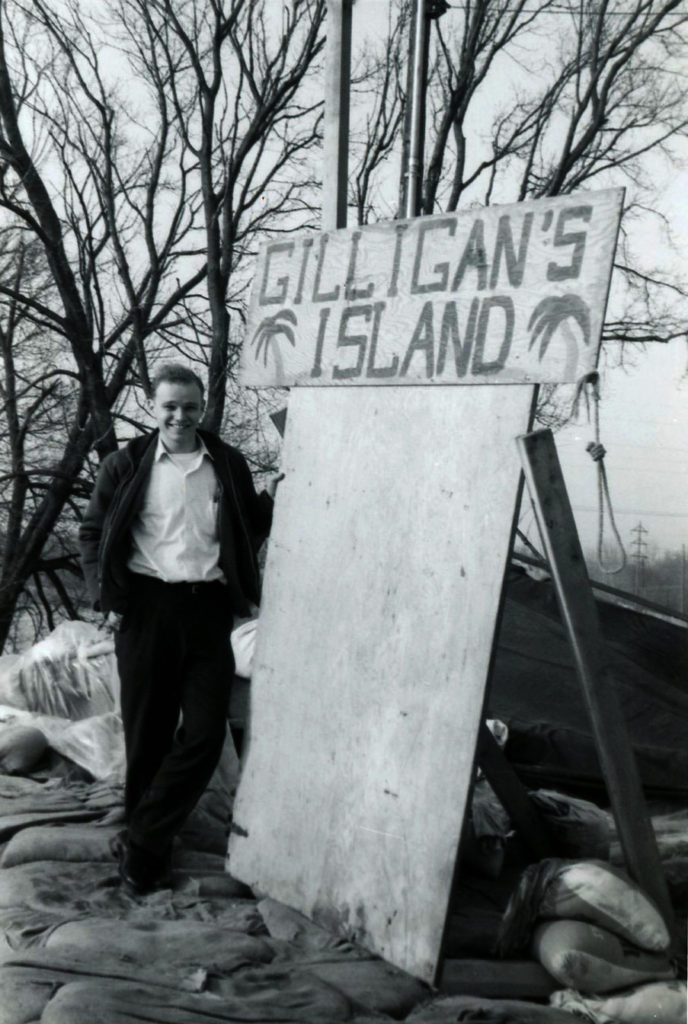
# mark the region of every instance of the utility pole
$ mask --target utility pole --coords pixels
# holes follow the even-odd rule
[[[634,549],[632,553],[635,561],[635,575],[634,592],[639,595],[642,587],[644,574],[644,565],[648,557],[644,550],[647,546],[646,542],[643,539],[643,534],[649,533],[643,526],[641,521],[637,526],[630,531],[637,536],[633,542]]]
[[[353,0],[328,0],[326,53],[327,73],[325,83],[324,144],[323,150],[324,182],[322,193],[322,225],[324,230],[343,228],[347,225],[347,193],[349,138],[352,27],[352,12]]]

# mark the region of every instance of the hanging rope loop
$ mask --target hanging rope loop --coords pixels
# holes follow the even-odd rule
[[[589,442],[586,449],[597,466],[598,498],[598,532],[597,555],[598,563],[602,572],[608,575],[616,575],[625,568],[627,560],[626,552],[615,521],[604,460],[607,451],[600,441],[600,403],[599,372],[593,371],[580,378],[577,383],[572,408],[572,418],[577,418],[582,397],[585,401],[588,424],[590,423],[591,401],[593,414],[595,438],[594,442]],[[605,519],[605,505],[607,510],[610,525],[618,546],[619,556],[617,563],[610,565],[606,563],[603,552]]]
[[[600,397],[599,388],[599,374],[596,370],[583,375],[577,382],[571,410],[571,418],[578,419],[581,398],[585,399],[587,421],[590,422],[590,395],[592,395],[595,401],[596,415],[596,430],[599,431],[599,417],[597,409]],[[586,385],[590,387],[586,391]]]
[[[586,450],[590,453],[592,459],[597,462],[603,459],[606,454],[606,450],[602,444],[591,442],[586,446]]]

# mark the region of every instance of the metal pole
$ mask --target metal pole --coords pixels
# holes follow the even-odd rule
[[[408,149],[404,206],[403,215],[407,218],[416,217],[421,211],[424,148],[427,64],[428,46],[428,27],[424,0],[414,0],[412,16],[409,73],[409,87],[407,119]]]
[[[327,20],[323,164],[322,219],[323,231],[345,227],[347,222],[348,163],[351,53],[352,13],[353,0],[328,0]]]
[[[426,111],[426,98],[429,56],[430,22],[439,18],[450,8],[446,0],[413,0],[412,5],[409,44],[409,58],[407,78],[407,103],[402,160],[400,216],[409,218],[421,215]]]

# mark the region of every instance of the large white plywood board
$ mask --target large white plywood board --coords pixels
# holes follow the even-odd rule
[[[532,388],[518,384],[507,388],[296,389],[291,396],[282,464],[286,476],[280,487],[270,544],[252,680],[250,742],[235,804],[229,868],[235,876],[358,942],[412,973],[431,981],[436,970],[470,778],[519,479],[519,464],[514,438],[527,428]]]

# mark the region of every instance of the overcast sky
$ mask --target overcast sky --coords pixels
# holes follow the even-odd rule
[[[600,437],[607,451],[605,462],[618,527],[625,544],[630,546],[633,540],[632,530],[640,521],[648,533],[643,536],[650,552],[654,544],[660,549],[681,550],[682,543],[688,545],[688,342],[677,340],[666,345],[655,344],[630,355],[631,365],[603,373],[600,412]],[[595,547],[597,534],[597,470],[584,446],[594,438],[594,427],[588,425],[583,411],[575,425],[568,426],[557,434],[557,445],[564,474],[584,546]],[[611,530],[606,526],[605,535],[611,537]]]
[[[681,550],[682,543],[688,545],[688,340],[680,339],[666,345],[652,344],[643,349],[627,347],[623,368],[601,369],[601,439],[607,450],[606,467],[618,527],[629,554],[633,536],[630,532],[640,521],[648,533],[643,536],[649,550]],[[597,470],[584,446],[595,437],[592,424],[588,427],[583,411],[577,424],[563,429],[556,438],[562,466],[584,548],[595,549],[597,541]],[[655,199],[670,221],[675,245],[673,252],[665,248],[661,239],[645,227],[639,240],[647,266],[680,261],[688,246],[688,205],[685,200],[687,172],[677,173],[675,168],[657,166],[653,179],[657,189]],[[353,10],[354,49],[357,41],[382,35],[385,31],[389,0],[356,0]],[[513,66],[504,74],[503,89],[512,89]],[[605,537],[612,537],[609,525],[605,526]],[[442,20],[447,28],[451,11]]]

